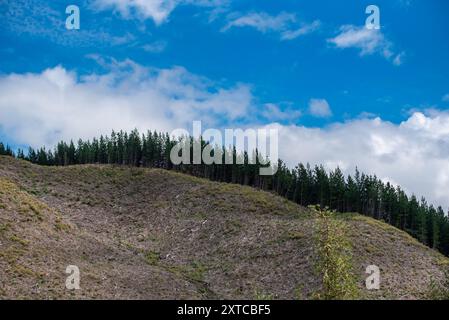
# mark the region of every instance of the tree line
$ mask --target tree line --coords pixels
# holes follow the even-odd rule
[[[426,199],[407,195],[400,187],[381,180],[374,175],[369,175],[356,170],[354,174],[345,176],[340,168],[328,171],[321,165],[298,164],[295,168],[288,168],[282,160],[278,160],[276,173],[272,176],[261,176],[258,169],[264,165],[259,162],[257,149],[250,152],[237,152],[235,147],[211,147],[211,154],[220,154],[223,164],[204,164],[201,160],[200,164],[184,163],[175,166],[170,159],[170,151],[179,142],[165,133],[147,131],[144,135],[135,130],[129,132],[112,132],[110,136],[103,136],[86,141],[80,140],[75,144],[72,140],[68,143],[62,141],[52,150],[29,148],[26,155],[23,150],[18,150],[17,157],[39,165],[62,166],[81,164],[107,164],[159,168],[174,170],[215,181],[233,183],[250,186],[273,192],[303,206],[317,205],[341,212],[356,212],[388,223],[408,233],[424,244],[449,256],[449,219],[441,206],[437,207],[427,203]],[[6,147],[0,143],[0,154],[15,156],[10,147]],[[191,147],[195,141],[200,144],[202,151],[209,144],[203,140],[197,141],[190,137]],[[225,164],[225,158],[233,159],[232,164]]]
[[[0,155],[13,156],[14,156],[14,153],[10,146],[8,145],[5,146],[1,141],[0,144]]]

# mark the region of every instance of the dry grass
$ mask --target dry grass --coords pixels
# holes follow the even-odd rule
[[[66,167],[41,167],[6,157],[0,157],[0,298],[76,298],[199,299],[209,298],[234,299],[270,298],[277,299],[309,299],[319,287],[319,278],[314,272],[314,246],[313,239],[316,221],[310,211],[273,194],[233,184],[217,183],[178,173],[161,170],[89,165]],[[339,216],[347,224],[354,255],[354,268],[362,298],[370,299],[399,298],[407,299],[426,298],[431,280],[442,278],[448,259],[420,244],[405,233],[379,221],[353,214]],[[381,269],[381,290],[373,292],[364,289],[365,267],[376,263]],[[65,289],[65,267],[71,263],[80,267],[82,291],[72,292]]]

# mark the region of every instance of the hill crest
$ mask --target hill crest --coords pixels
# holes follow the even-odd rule
[[[271,193],[244,186],[215,182],[161,169],[149,169],[96,165],[85,165],[62,167],[43,167],[8,157],[0,157],[0,237],[1,247],[0,296],[4,298],[72,298],[203,299],[207,298],[234,299],[274,298],[279,299],[311,298],[319,286],[320,280],[314,269],[314,232],[317,219],[309,210]],[[362,298],[372,299],[377,298],[409,299],[428,298],[431,281],[441,281],[448,259],[435,251],[422,245],[406,233],[383,222],[355,214],[342,214],[338,216],[350,227],[348,237],[352,245],[354,269]],[[381,271],[381,290],[369,291],[364,288],[366,265],[378,265]],[[65,289],[66,265],[79,265],[81,273],[81,290],[73,292]]]

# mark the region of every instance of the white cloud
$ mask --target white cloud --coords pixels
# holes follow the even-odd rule
[[[166,48],[167,46],[167,42],[163,41],[157,41],[155,42],[146,44],[142,46],[142,49],[147,52],[152,53],[159,53],[163,52]]]
[[[228,0],[94,0],[92,7],[98,10],[103,10],[112,9],[117,11],[125,18],[137,17],[143,19],[152,19],[157,26],[165,22],[174,9],[179,5],[188,4],[203,7],[219,7],[226,4]]]
[[[316,117],[319,117],[324,118],[332,116],[332,112],[328,103],[325,99],[311,99],[309,102],[309,110],[310,114]]]
[[[375,53],[379,54],[396,65],[401,65],[405,53],[403,52],[397,54],[392,51],[393,44],[388,40],[380,30],[366,28],[365,26],[359,27],[352,25],[345,25],[340,28],[340,32],[336,37],[326,40],[330,43],[334,45],[338,48],[355,48],[360,50],[360,55],[362,56],[375,54]]]
[[[110,69],[104,74],[79,75],[60,66],[38,73],[0,75],[0,129],[16,143],[29,144],[35,147],[43,145],[52,146],[61,139],[91,138],[100,134],[109,134],[111,129],[126,130],[137,128],[142,131],[151,130],[170,131],[176,128],[191,129],[191,120],[203,120],[203,127],[224,127],[235,128],[242,118],[247,121],[245,127],[261,128],[250,115],[257,112],[250,89],[247,85],[239,84],[228,87],[220,87],[211,80],[192,74],[180,67],[165,69],[146,68],[129,61],[107,63],[99,61]],[[353,173],[356,166],[363,171],[400,185],[409,193],[424,196],[432,203],[449,207],[449,113],[432,109],[432,113],[415,112],[406,120],[397,125],[377,118],[362,118],[343,123],[337,123],[325,128],[309,128],[304,126],[272,124],[266,126],[279,128],[280,155],[291,167],[300,162],[326,165],[329,169],[338,165],[347,173]],[[260,112],[269,122],[291,120],[291,107],[268,104]]]
[[[95,0],[93,4],[95,8],[100,10],[111,9],[111,8],[116,10],[124,17],[128,18],[135,14],[144,19],[150,18],[158,25],[164,22],[180,1],[178,0]]]
[[[268,103],[264,105],[264,107],[262,111],[262,116],[269,121],[294,121],[298,119],[301,115],[301,111],[292,109],[293,108],[289,105],[288,105],[282,109],[284,109],[283,111],[278,104]]]
[[[298,29],[294,30],[287,30],[282,33],[281,38],[283,40],[291,40],[295,39],[300,36],[305,35],[317,30],[321,25],[321,21],[316,20],[312,22],[313,23],[303,25],[303,26]]]
[[[394,57],[394,58],[392,62],[394,65],[399,66],[403,64],[403,61],[405,54],[406,53],[402,52],[398,54]]]
[[[236,17],[230,18],[230,20],[227,24],[221,31],[226,31],[234,27],[252,27],[259,31],[263,33],[270,31],[281,31],[286,29],[289,24],[295,21],[295,15],[290,13],[282,12],[276,16],[272,16],[264,12],[259,13],[250,13],[246,15],[239,15],[235,13],[230,15],[230,17],[237,15]]]
[[[409,119],[405,122],[401,124],[405,129],[412,130],[420,133],[420,135],[428,137],[432,139],[439,139],[449,137],[448,113],[443,113],[435,109],[431,109],[427,112],[427,116],[421,112],[414,112]]]
[[[416,112],[400,124],[394,124],[377,118],[373,119],[359,119],[343,123],[337,123],[325,128],[310,128],[302,126],[284,126],[277,124],[273,124],[266,126],[279,128],[280,157],[286,160],[287,164],[292,167],[299,162],[315,164],[323,164],[330,169],[338,166],[348,174],[353,174],[356,166],[361,170],[369,174],[375,174],[381,179],[399,184],[409,195],[425,196],[430,203],[442,205],[446,210],[449,206],[449,130],[449,112],[441,112],[430,115]]]
[[[302,23],[300,27],[297,26],[297,19],[295,14],[284,12],[282,12],[277,15],[273,15],[263,12],[254,12],[243,15],[235,12],[228,15],[228,22],[220,31],[225,32],[232,28],[241,27],[251,27],[262,33],[273,32],[279,33],[282,40],[292,40],[317,30],[321,23],[317,20],[309,24]]]
[[[97,21],[91,21],[85,25],[81,22],[81,29],[75,32],[66,29],[65,22],[67,16],[64,10],[55,9],[54,3],[49,3],[38,0],[6,0],[0,2],[0,19],[2,22],[2,28],[15,36],[19,36],[24,34],[47,39],[62,46],[73,47],[83,47],[88,46],[107,47],[126,44],[134,40],[134,36],[128,32],[120,35],[110,33]]]
[[[207,125],[216,127],[223,118],[233,122],[246,115],[252,103],[252,97],[249,87],[243,84],[237,84],[229,88],[217,87],[212,81],[192,74],[180,67],[168,69],[155,69],[145,68],[129,60],[110,64],[110,71],[104,74],[92,74],[85,76],[78,75],[59,66],[34,74],[11,74],[0,77],[0,128],[17,142],[34,146],[44,145],[51,146],[61,139],[89,138],[108,133],[113,129],[129,130],[136,127],[141,130],[151,129],[171,131],[176,128],[190,128],[192,120],[201,120]]]

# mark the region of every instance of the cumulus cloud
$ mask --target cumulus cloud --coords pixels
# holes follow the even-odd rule
[[[110,70],[103,74],[78,75],[59,66],[33,74],[11,74],[0,77],[0,128],[19,144],[42,145],[52,146],[60,139],[90,138],[97,135],[110,133],[111,129],[122,130],[130,130],[136,127],[140,130],[153,129],[164,131],[170,131],[176,128],[190,128],[192,120],[202,120],[206,125],[217,126],[220,119],[235,121],[247,114],[252,102],[252,96],[248,86],[240,84],[227,88],[216,86],[212,81],[190,73],[182,67],[176,67],[169,69],[157,69],[145,68],[129,60],[121,62],[114,62],[109,66]]]
[[[292,40],[304,35],[308,34],[318,29],[321,23],[317,20],[309,24],[305,23],[298,27],[296,15],[291,13],[282,12],[277,15],[273,15],[263,12],[253,12],[243,15],[235,12],[228,15],[228,21],[221,31],[225,32],[232,28],[241,27],[251,27],[262,33],[273,32],[279,33],[281,40]]]
[[[449,112],[440,112],[429,115],[419,112],[415,112],[406,120],[399,124],[394,124],[379,118],[371,119],[358,119],[343,123],[337,123],[325,128],[310,128],[302,126],[272,124],[265,127],[279,129],[279,154],[292,168],[299,162],[315,164],[324,164],[329,170],[338,166],[347,174],[353,174],[356,167],[369,174],[376,174],[380,179],[398,184],[409,194],[413,193],[419,196],[425,196],[427,200],[436,205],[442,205],[446,210],[449,206],[449,130]]]
[[[355,48],[360,50],[360,55],[362,56],[375,54],[379,54],[397,66],[402,64],[405,53],[403,52],[399,53],[395,53],[392,48],[393,46],[392,42],[387,39],[380,29],[369,29],[364,26],[359,27],[352,25],[345,25],[340,28],[339,33],[336,37],[328,39],[327,41],[335,46],[335,47],[344,49],[347,48]]]
[[[325,118],[332,116],[332,112],[330,107],[328,103],[325,99],[311,99],[309,102],[309,113],[314,116],[316,117]]]

